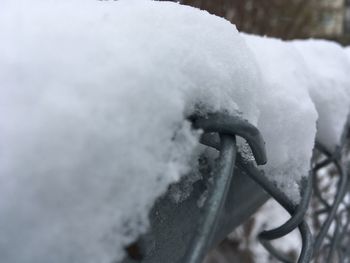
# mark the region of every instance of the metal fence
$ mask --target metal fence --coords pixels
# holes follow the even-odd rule
[[[158,200],[152,210],[150,216],[151,222],[150,231],[126,249],[129,255],[123,263],[139,262],[150,263],[201,263],[209,250],[214,247],[238,226],[244,222],[253,214],[270,198],[274,198],[291,216],[289,220],[282,225],[274,229],[261,232],[257,237],[261,243],[274,257],[282,262],[294,262],[280,251],[269,242],[285,236],[295,229],[299,229],[301,237],[302,248],[297,262],[303,263],[310,262],[313,258],[317,262],[350,262],[350,199],[349,194],[350,184],[348,179],[349,153],[348,141],[349,135],[347,126],[343,135],[341,146],[337,147],[335,151],[331,152],[320,142],[316,143],[310,174],[307,178],[302,181],[300,186],[302,199],[297,206],[278,188],[270,181],[258,166],[267,163],[264,141],[258,129],[244,120],[223,114],[213,114],[206,117],[192,117],[193,127],[204,130],[201,141],[204,145],[218,150],[220,154],[212,173],[207,170],[202,172],[203,178],[193,184],[190,196],[182,202],[173,202],[169,192]],[[255,161],[245,159],[237,150],[236,137],[242,137],[248,144],[254,157]],[[331,183],[336,180],[336,190],[333,198],[325,197],[327,185],[324,181]],[[206,191],[207,197],[204,206],[199,206],[198,201]],[[311,202],[313,211],[310,216],[305,216]],[[314,231],[312,235],[309,225],[310,220]],[[326,175],[330,180],[323,180]]]

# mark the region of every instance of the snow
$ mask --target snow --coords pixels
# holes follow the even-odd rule
[[[277,39],[242,34],[248,45],[254,53],[262,73],[262,94],[258,103],[258,107],[260,110],[260,117],[258,121],[258,127],[262,134],[266,142],[266,146],[268,162],[264,169],[267,174],[296,203],[300,200],[299,183],[301,178],[307,176],[310,168],[310,161],[314,144],[316,129],[317,112],[308,94],[307,87],[311,85],[308,70],[302,58],[295,48],[290,44]]]
[[[327,147],[332,150],[335,146],[340,144],[341,136],[349,113],[350,105],[350,79],[349,75],[350,69],[350,61],[346,56],[342,47],[338,44],[330,41],[322,40],[309,40],[307,41],[293,41],[292,43],[302,55],[309,68],[309,74],[312,85],[309,86],[310,95],[315,105],[319,115],[318,122],[318,126],[317,139],[323,143]]]
[[[333,42],[322,40],[314,40],[285,42],[277,39],[242,34],[248,45],[255,55],[262,75],[261,94],[258,103],[260,114],[257,126],[262,133],[266,143],[268,162],[264,169],[268,176],[297,204],[300,198],[298,185],[302,177],[308,175],[315,138],[317,120],[317,139],[332,151],[339,144],[350,109],[350,61],[341,46]]]
[[[12,263],[81,262],[87,263],[120,261],[124,255],[123,248],[148,228],[148,212],[156,198],[166,191],[169,184],[177,181],[190,170],[197,158],[198,132],[193,131],[186,117],[196,112],[226,111],[231,114],[240,114],[255,125],[258,119],[259,73],[252,55],[235,28],[229,22],[199,10],[174,3],[143,1],[29,1],[4,1],[0,2],[0,146],[0,262]]]
[[[177,182],[196,167],[201,149],[198,140],[201,132],[193,130],[187,118],[193,114],[220,112],[241,116],[258,127],[266,141],[268,163],[264,168],[267,175],[282,188],[295,203],[300,199],[298,183],[303,176],[307,176],[317,128],[317,138],[332,147],[338,144],[350,103],[349,63],[339,45],[323,41],[289,42],[240,34],[232,24],[225,20],[203,11],[175,3],[144,0],[98,1],[41,1],[1,0],[0,5],[0,227],[0,260],[7,263],[118,262],[125,256],[123,248],[147,230],[149,211],[157,197],[164,193],[172,183]],[[200,177],[184,179],[185,192],[180,195],[174,190],[174,200],[182,201],[191,191],[191,184]],[[240,151],[247,155],[244,143]]]

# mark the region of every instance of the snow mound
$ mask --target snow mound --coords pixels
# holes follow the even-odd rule
[[[64,262],[107,263],[121,260],[124,254],[123,247],[147,229],[148,223],[148,212],[156,198],[164,192],[170,184],[188,172],[198,144],[198,132],[193,131],[186,117],[196,111],[206,112],[225,111],[231,114],[239,114],[255,125],[258,119],[259,74],[252,55],[237,31],[229,22],[196,9],[173,3],[145,1],[33,1],[4,1],[0,5],[0,121],[0,261],[8,263],[60,263]]]
[[[263,83],[261,83],[262,93],[257,106],[260,110],[260,117],[258,121],[258,127],[262,134],[266,142],[266,146],[268,162],[264,169],[268,176],[273,179],[276,183],[296,204],[300,200],[299,185],[301,178],[307,176],[310,168],[310,161],[314,144],[316,129],[317,112],[308,94],[307,87],[311,85],[307,67],[305,65],[301,56],[293,46],[283,41],[276,39],[242,34],[250,48],[253,52],[261,70]]]
[[[309,88],[310,95],[315,105],[319,115],[317,126],[318,126],[317,139],[331,150],[337,145],[339,145],[350,108],[350,61],[346,56],[343,48],[338,44],[334,42],[323,40],[310,40],[306,41],[296,41],[290,42],[298,49],[309,69],[309,77],[311,81]]]
[[[97,1],[40,1],[2,0],[0,7],[0,125],[0,261],[8,263],[60,263],[64,262],[87,263],[110,263],[122,260],[125,246],[147,230],[149,211],[157,197],[164,193],[170,184],[177,181],[195,166],[199,152],[199,132],[192,129],[187,117],[196,114],[222,112],[243,117],[260,129],[266,141],[268,164],[265,168],[267,175],[282,188],[293,201],[299,202],[298,183],[303,176],[307,176],[316,132],[317,108],[318,114],[318,139],[332,147],[338,144],[349,109],[350,93],[349,62],[338,45],[322,41],[288,42],[239,34],[235,27],[227,21],[199,10],[174,3],[143,0]]]

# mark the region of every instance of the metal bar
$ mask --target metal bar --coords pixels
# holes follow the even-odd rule
[[[212,241],[215,236],[215,232],[217,231],[217,226],[219,219],[220,212],[224,205],[233,173],[236,156],[236,152],[235,137],[226,135],[221,135],[221,147],[218,165],[218,170],[215,174],[213,187],[210,190],[210,194],[206,204],[205,213],[201,219],[200,227],[198,227],[193,239],[191,242],[192,246],[189,247],[183,261],[185,263],[201,263],[210,247]]]
[[[195,128],[199,128],[203,130],[208,133],[213,132],[220,134],[229,134],[235,136],[239,136],[245,139],[251,148],[256,162],[259,166],[260,165],[266,164],[267,160],[265,147],[265,143],[258,129],[247,121],[243,119],[234,116],[230,116],[225,114],[219,113],[214,113],[216,114],[211,114],[205,117],[197,117],[192,118],[193,124]]]

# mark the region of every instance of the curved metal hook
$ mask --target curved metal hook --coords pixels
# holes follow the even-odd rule
[[[279,227],[271,230],[261,232],[259,235],[259,239],[271,240],[280,238],[288,234],[298,227],[298,225],[302,223],[310,201],[312,193],[312,177],[310,176],[307,178],[303,178],[301,182],[301,194],[302,198],[300,203],[297,207],[291,218],[285,223]]]
[[[228,134],[234,136],[238,135],[246,140],[249,145],[251,149],[257,164],[260,165],[266,164],[267,160],[265,147],[265,143],[259,130],[254,126],[247,121],[243,119],[236,116],[230,116],[226,114],[220,113],[209,114],[207,117],[192,117],[194,128],[202,129],[206,132],[216,132],[220,134]]]
[[[240,168],[246,171],[249,176],[255,181],[267,192],[283,207],[293,216],[297,207],[293,202],[262,173],[250,162],[245,162],[241,156],[237,153],[237,163]],[[311,260],[313,253],[313,238],[310,230],[304,219],[298,226],[302,239],[302,250],[298,259],[298,263],[307,263]],[[262,243],[267,250],[283,262],[291,262],[289,259],[280,253],[267,241]]]

